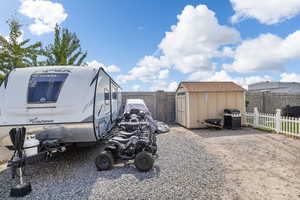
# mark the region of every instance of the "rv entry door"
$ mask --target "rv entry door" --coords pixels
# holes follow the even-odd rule
[[[95,100],[94,119],[96,135],[98,139],[105,139],[112,126],[111,119],[111,109],[110,111],[111,103],[110,80],[110,77],[105,73],[101,70],[98,77]]]

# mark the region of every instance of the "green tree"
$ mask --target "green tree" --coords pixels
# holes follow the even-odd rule
[[[0,74],[0,85],[4,79],[5,76],[2,74]]]
[[[87,56],[87,52],[82,52],[80,42],[75,33],[71,33],[68,29],[59,27],[57,24],[55,28],[54,38],[54,42],[46,47],[44,54],[47,57],[45,65],[81,65],[86,57]]]
[[[38,56],[43,55],[41,47],[42,46],[41,42],[37,42],[31,45],[27,45],[30,41],[30,39],[22,40],[21,24],[15,19],[10,19],[12,20],[8,20],[9,30],[9,37],[4,37],[0,35],[0,72],[6,74],[15,68],[21,68],[30,66],[34,66],[38,64],[37,60]]]

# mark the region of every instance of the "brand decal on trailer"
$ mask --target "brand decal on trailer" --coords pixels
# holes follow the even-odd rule
[[[55,72],[64,73],[70,73],[72,72],[68,69],[65,68],[61,69],[53,69],[43,70],[40,72],[45,73]]]
[[[38,117],[34,117],[36,118],[29,119],[29,122],[33,124],[37,124],[50,123],[54,122],[54,120],[39,120]]]

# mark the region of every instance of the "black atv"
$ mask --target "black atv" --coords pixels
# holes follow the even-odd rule
[[[123,161],[134,160],[134,163],[137,169],[144,172],[151,170],[154,164],[154,161],[157,156],[157,147],[156,138],[157,134],[169,132],[168,126],[163,123],[159,123],[153,119],[145,103],[142,99],[127,99],[123,115],[118,119],[118,123],[114,128],[112,136],[107,140],[101,153],[97,157],[95,161],[96,166],[98,170],[108,170],[112,168],[114,164],[119,161]]]
[[[144,172],[148,171],[152,169],[154,164],[154,160],[156,156],[157,148],[156,141],[156,137],[155,133],[151,133],[150,131],[146,132],[146,131],[142,132],[141,129],[133,132],[123,132],[123,136],[121,131],[119,136],[116,136],[111,139],[107,141],[102,152],[98,155],[95,161],[96,166],[99,171],[111,169],[116,162],[123,161],[134,160],[134,163],[137,169]]]

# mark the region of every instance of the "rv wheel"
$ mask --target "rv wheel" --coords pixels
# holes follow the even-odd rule
[[[154,160],[151,154],[145,151],[141,151],[143,152],[138,153],[136,157],[135,158],[134,163],[136,167],[139,171],[146,172],[152,169],[152,168],[154,164]]]
[[[108,151],[103,151],[96,157],[95,162],[96,166],[98,170],[99,171],[108,170],[112,168],[113,166],[114,161],[113,158],[112,153]]]

